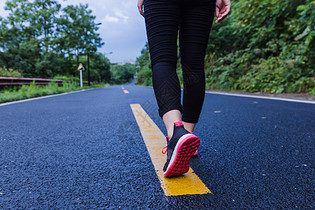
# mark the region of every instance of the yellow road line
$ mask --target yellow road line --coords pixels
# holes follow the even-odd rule
[[[127,90],[123,90],[125,94],[126,92],[126,94],[130,92]]]
[[[164,191],[166,196],[172,196],[192,194],[204,194],[211,193],[209,189],[205,185],[194,172],[191,168],[187,173],[181,176],[169,178],[164,178],[163,167],[166,160],[166,155],[161,154],[161,150],[166,144],[165,136],[163,134],[157,126],[147,114],[139,104],[130,104],[132,110],[141,132],[143,138],[150,156],[161,185],[161,186]]]

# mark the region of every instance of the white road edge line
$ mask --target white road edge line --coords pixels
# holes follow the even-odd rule
[[[82,92],[88,90],[92,90],[90,89],[85,89],[81,90],[75,91],[63,93],[50,95],[45,96],[37,97],[26,99],[15,101],[3,103],[0,104],[0,106],[4,106],[18,103],[26,102],[36,100],[48,98],[58,96],[65,95],[73,93]],[[94,89],[93,87],[92,89]]]
[[[206,93],[211,94],[223,95],[234,96],[243,97],[256,98],[263,99],[276,100],[292,102],[305,103],[311,104],[315,104],[315,101],[304,100],[300,99],[296,99],[284,98],[268,96],[262,96],[248,95],[244,94],[230,93],[224,93],[218,92],[206,91]]]

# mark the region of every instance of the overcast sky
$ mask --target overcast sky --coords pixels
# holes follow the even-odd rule
[[[136,6],[137,4],[137,0],[62,0],[58,0],[62,5],[64,7],[68,5],[88,4],[93,13],[96,17],[96,23],[102,23],[98,32],[105,44],[101,49],[97,50],[102,53],[108,53],[112,52],[112,54],[107,54],[106,57],[108,57],[112,63],[119,62],[134,62],[141,52],[141,49],[145,46],[146,38],[145,26],[143,17],[139,14]],[[5,0],[0,0],[0,16],[5,17],[8,13],[4,10]]]

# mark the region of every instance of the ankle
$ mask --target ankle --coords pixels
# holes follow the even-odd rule
[[[196,125],[196,123],[192,123],[186,122],[183,121],[184,128],[188,131],[192,133],[193,133],[194,129]]]

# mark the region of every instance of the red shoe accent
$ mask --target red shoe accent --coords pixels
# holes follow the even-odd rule
[[[198,148],[200,144],[200,140],[197,136],[193,135],[189,135],[182,140],[177,147],[176,151],[174,160],[170,162],[167,170],[164,175],[166,177],[174,176],[186,173],[189,169],[189,161],[192,156]]]
[[[176,127],[177,126],[183,126],[183,125],[182,121],[179,121],[174,123]]]

